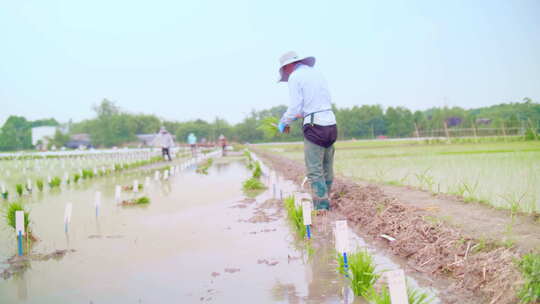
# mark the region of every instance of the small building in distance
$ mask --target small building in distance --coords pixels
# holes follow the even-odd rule
[[[70,136],[70,140],[65,144],[66,147],[72,149],[83,149],[92,147],[91,142],[90,135],[86,133],[82,133],[78,134],[74,134]]]
[[[49,141],[53,138],[58,127],[54,126],[41,126],[39,127],[35,127],[31,129],[32,137],[32,145],[37,146],[35,147],[39,150],[44,150],[48,147]]]

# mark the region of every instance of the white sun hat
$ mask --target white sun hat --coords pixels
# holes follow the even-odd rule
[[[280,60],[280,69],[279,67],[280,78],[277,82],[287,82],[289,77],[289,75],[285,75],[283,72],[283,67],[291,63],[297,62],[301,62],[309,66],[314,66],[316,60],[315,57],[309,56],[311,57],[300,57],[296,52],[292,51],[290,51],[281,56],[279,62]]]

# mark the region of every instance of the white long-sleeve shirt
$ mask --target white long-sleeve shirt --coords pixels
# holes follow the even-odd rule
[[[332,110],[331,98],[326,81],[320,72],[304,64],[300,64],[289,77],[288,82],[290,97],[290,103],[288,109],[283,115],[280,121],[286,124],[289,124],[298,116],[304,117],[304,124],[312,123],[309,114],[315,113],[313,123],[317,125],[327,126],[336,124],[336,118]]]
[[[170,133],[158,133],[155,137],[153,141],[153,145],[158,147],[165,148],[169,148],[173,146],[174,146],[174,141]]]

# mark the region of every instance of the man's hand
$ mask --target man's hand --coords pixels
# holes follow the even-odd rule
[[[280,133],[284,133],[288,134],[290,130],[290,127],[286,124],[282,122],[281,121],[278,125],[278,129]]]

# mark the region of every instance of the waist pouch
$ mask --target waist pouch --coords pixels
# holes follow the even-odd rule
[[[333,145],[337,138],[337,126],[335,125],[327,126],[323,126],[311,124],[304,124],[303,129],[304,137],[309,141],[317,145],[322,147],[327,148]]]

